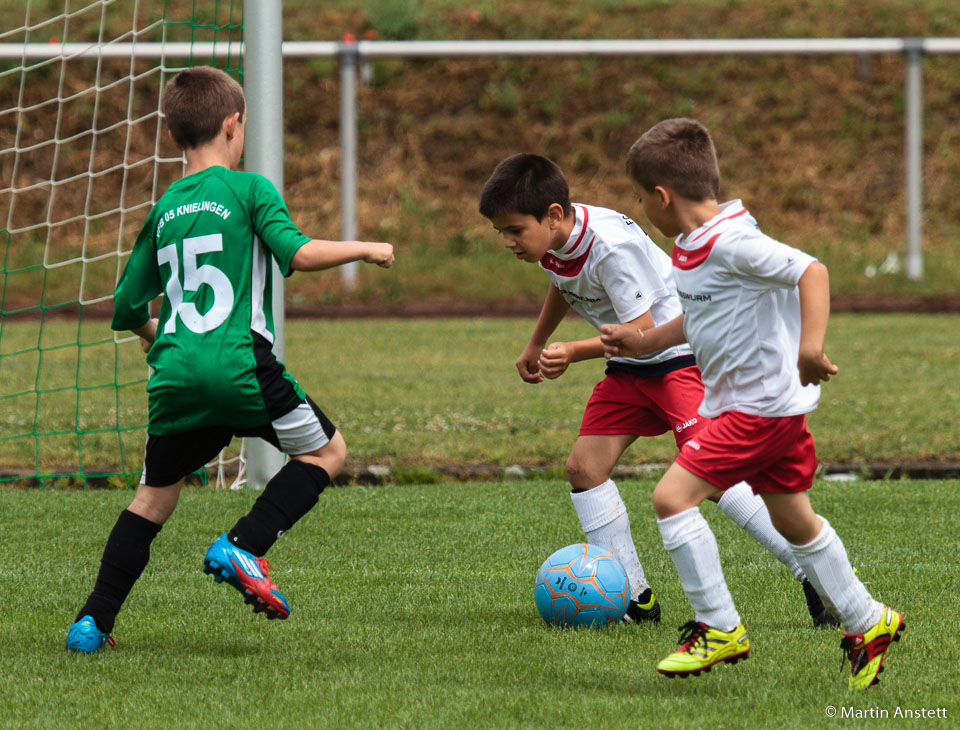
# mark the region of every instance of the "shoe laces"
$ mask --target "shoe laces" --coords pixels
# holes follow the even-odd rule
[[[862,658],[866,658],[865,644],[858,649],[854,648],[853,637],[845,634],[841,640],[840,647],[842,651],[840,670],[843,673],[847,661],[850,661],[852,673],[855,675],[862,669],[863,663]]]
[[[265,558],[261,557],[262,558],[256,558],[261,571],[265,578],[268,578],[272,566],[269,560]]]
[[[707,627],[696,621],[690,621],[679,628],[681,634],[678,652],[682,653],[689,650],[701,641],[707,631]]]

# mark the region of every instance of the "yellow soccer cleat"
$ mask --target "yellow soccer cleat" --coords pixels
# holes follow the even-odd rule
[[[697,676],[702,671],[709,671],[713,665],[722,662],[735,663],[742,659],[748,658],[750,648],[748,635],[743,624],[739,624],[732,632],[726,632],[711,628],[700,622],[691,621],[680,628],[681,636],[678,650],[665,658],[658,664],[657,671],[669,677],[677,676],[684,677],[690,675]]]
[[[848,686],[851,691],[864,690],[879,682],[878,675],[883,669],[882,664],[886,653],[891,643],[900,640],[900,634],[905,628],[902,615],[888,606],[884,606],[880,620],[866,632],[862,634],[844,634],[840,644],[845,654],[845,658],[850,660],[852,675],[848,681]]]

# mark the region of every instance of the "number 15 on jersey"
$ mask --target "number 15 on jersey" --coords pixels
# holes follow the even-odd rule
[[[178,317],[188,329],[198,334],[211,331],[226,321],[234,305],[234,292],[230,280],[224,272],[210,264],[197,265],[197,258],[200,254],[223,251],[222,233],[184,238],[182,243],[183,255],[183,280],[181,285],[178,249],[176,243],[157,250],[157,258],[160,265],[170,265],[171,273],[164,290],[171,307],[171,314],[163,329],[164,333],[175,333]],[[192,301],[184,301],[184,292],[196,292],[204,285],[211,287],[214,297],[213,305],[202,315]]]

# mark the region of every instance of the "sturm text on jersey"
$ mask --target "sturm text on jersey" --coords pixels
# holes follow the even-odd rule
[[[711,295],[707,294],[693,294],[687,293],[678,289],[677,291],[680,298],[691,301],[700,302],[707,302],[712,301]]]

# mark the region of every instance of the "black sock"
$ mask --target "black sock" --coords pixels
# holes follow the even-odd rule
[[[283,532],[287,531],[317,503],[319,495],[331,480],[326,471],[318,466],[295,460],[291,460],[270,480],[248,514],[240,519],[228,534],[228,538],[232,544],[259,557],[265,554]]]
[[[87,615],[92,616],[98,628],[103,632],[110,633],[120,608],[149,561],[150,544],[163,527],[125,509],[119,516],[108,538],[101,561],[101,566],[92,592],[77,616],[77,620]]]

